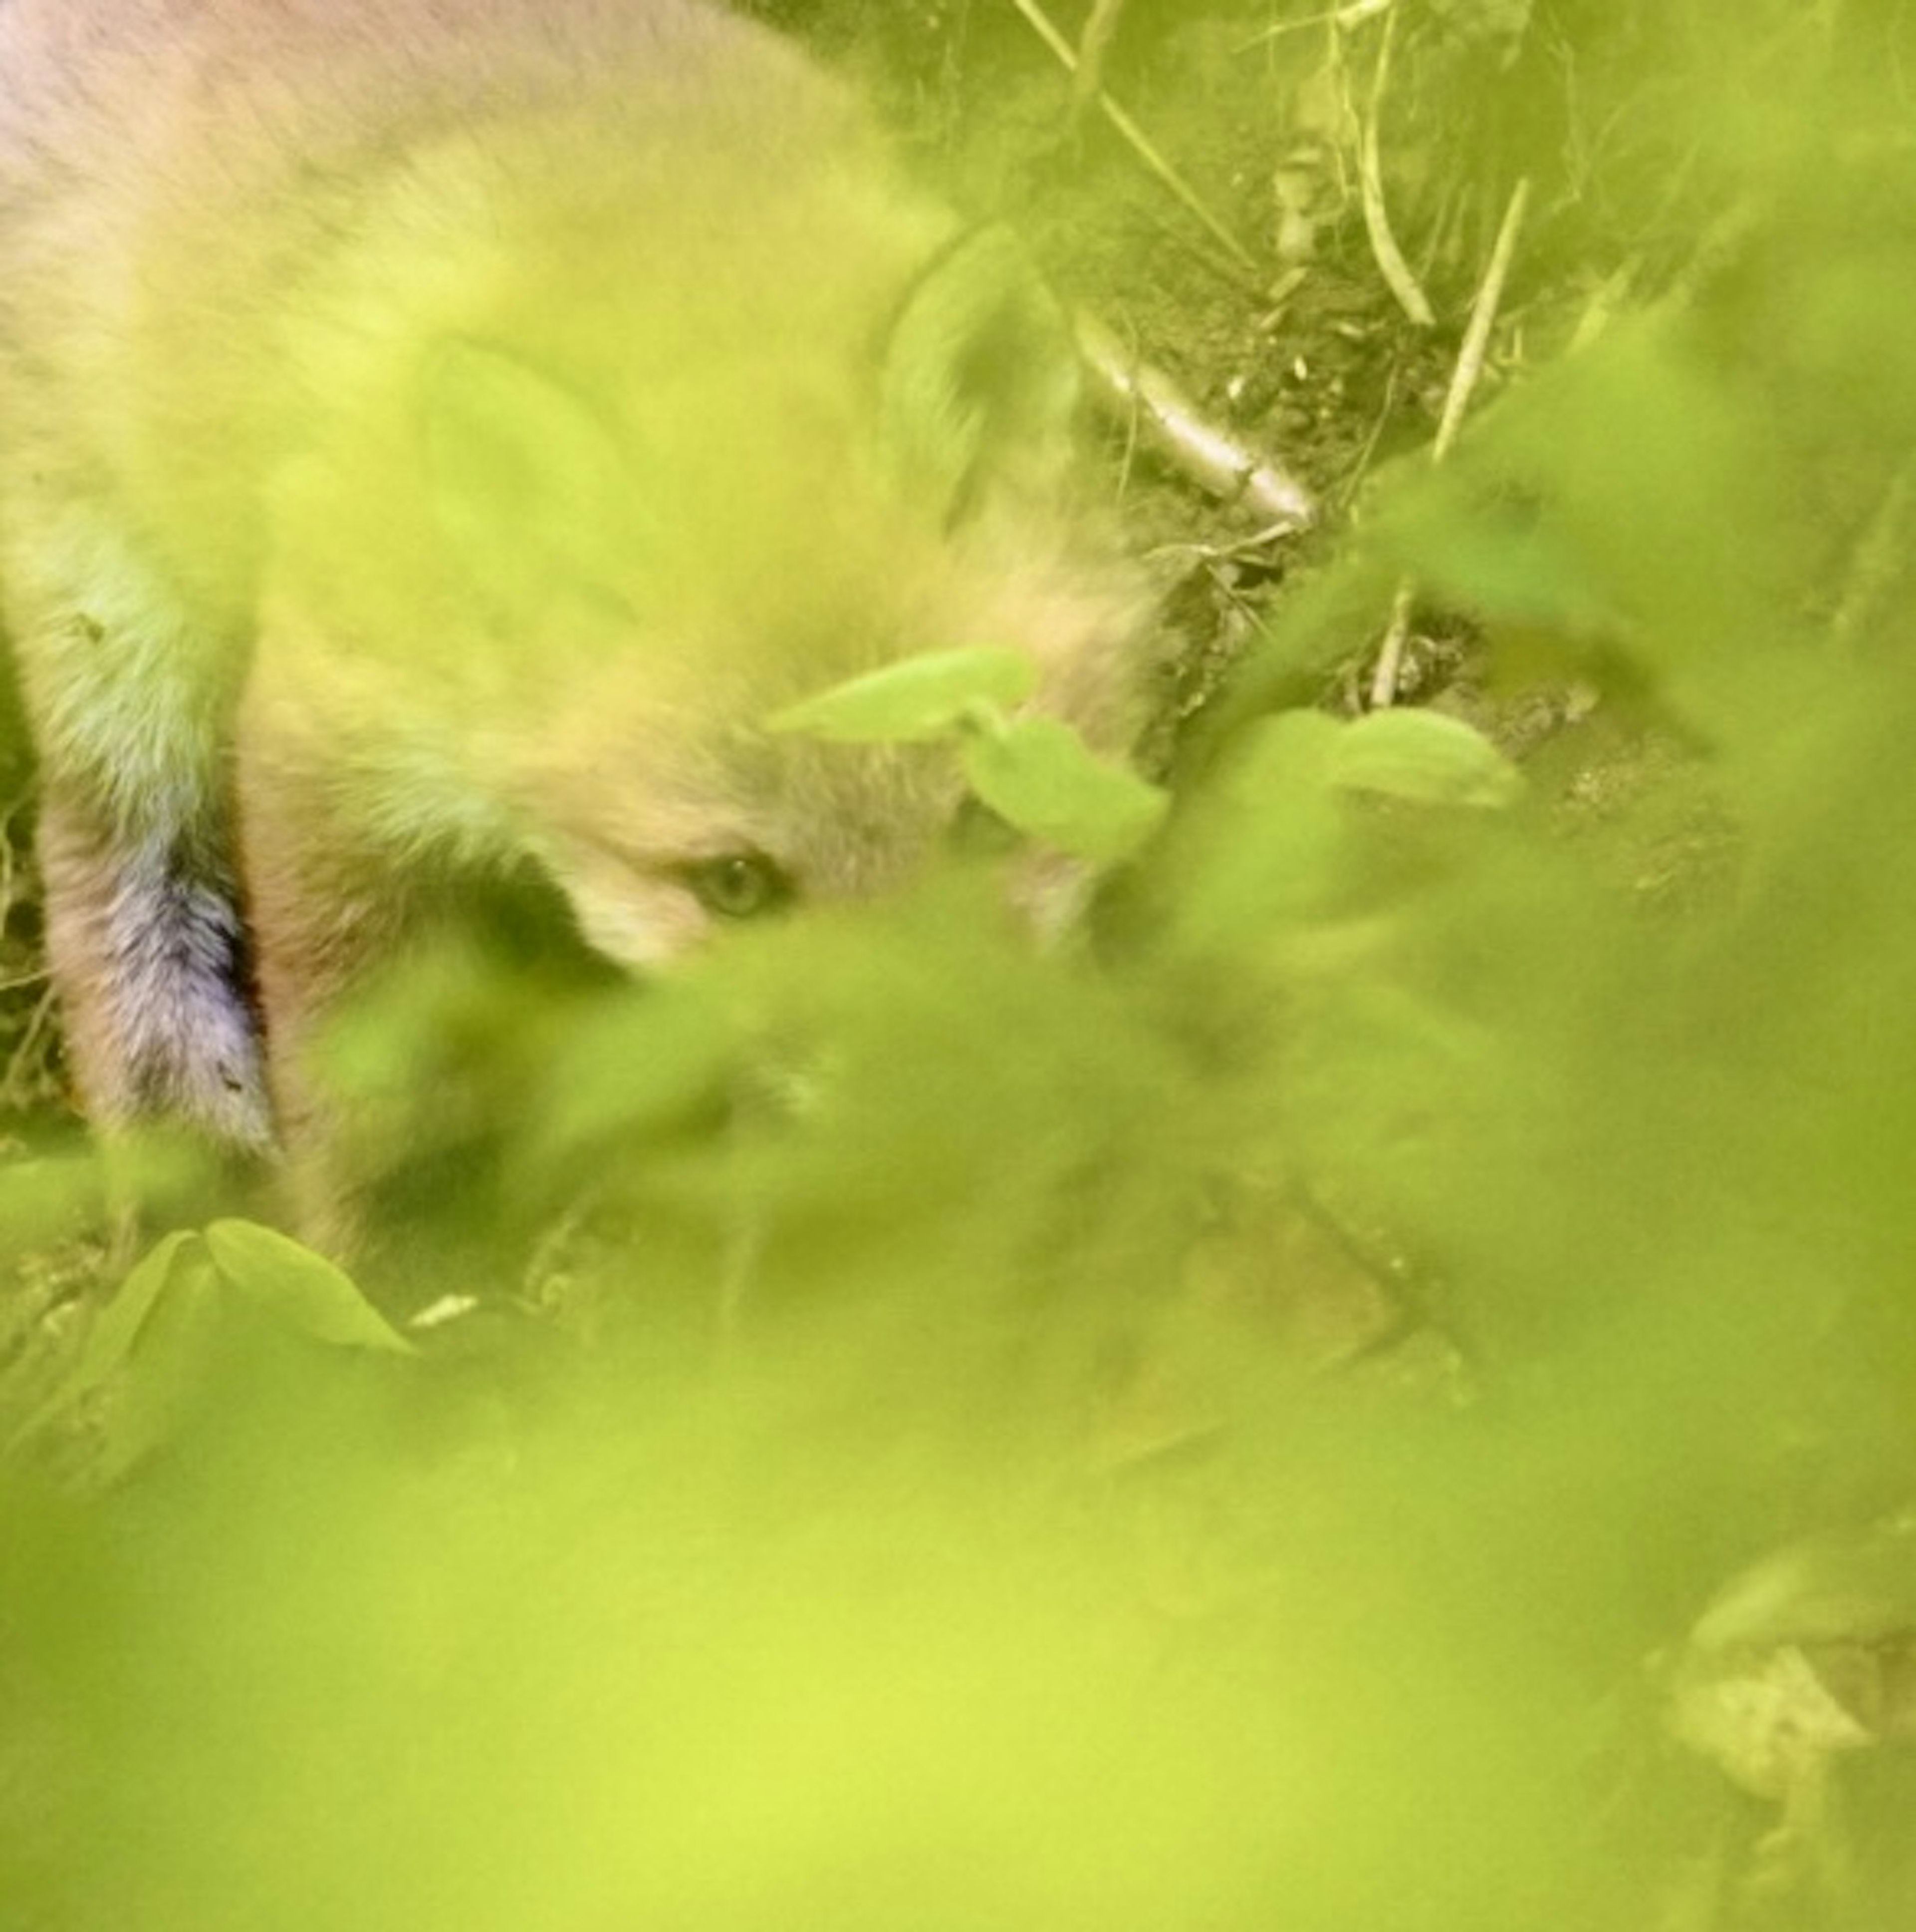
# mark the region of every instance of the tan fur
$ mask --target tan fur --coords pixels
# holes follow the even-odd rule
[[[0,8],[0,591],[42,757],[50,939],[83,1099],[107,1124],[172,1114],[245,1147],[302,1132],[303,1046],[338,997],[403,944],[418,902],[466,871],[532,860],[561,888],[592,945],[641,968],[694,944],[712,922],[687,868],[728,854],[764,854],[807,897],[866,893],[902,878],[950,814],[956,782],[941,751],[821,748],[758,728],[782,704],[918,650],[1011,643],[1041,661],[1043,702],[1114,747],[1130,730],[1125,652],[1139,608],[1128,578],[1084,558],[1053,500],[1068,382],[1055,321],[1017,267],[904,185],[851,100],[785,43],[695,0],[10,0]]]

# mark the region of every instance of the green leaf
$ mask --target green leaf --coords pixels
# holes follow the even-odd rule
[[[16,1447],[38,1436],[45,1428],[78,1412],[82,1406],[107,1385],[134,1359],[163,1299],[178,1298],[189,1275],[206,1274],[208,1264],[198,1232],[179,1230],[161,1240],[130,1272],[92,1323],[77,1358],[56,1388],[11,1438]]]
[[[1370,793],[1419,803],[1493,808],[1506,807],[1522,793],[1521,774],[1490,742],[1468,725],[1444,714],[1416,709],[1391,709],[1370,713],[1344,728],[1332,748],[1327,776],[1330,784],[1338,789]]]
[[[1037,686],[1037,668],[1029,656],[1008,649],[979,646],[916,656],[839,684],[771,716],[767,726],[774,731],[800,733],[836,742],[921,742],[936,740],[953,731],[980,705],[1010,707],[1029,698]]]
[[[131,1270],[93,1322],[74,1363],[55,1390],[11,1438],[14,1448],[81,1420],[106,1396],[95,1421],[98,1438],[89,1466],[95,1480],[111,1480],[177,1433],[182,1416],[202,1383],[212,1340],[239,1310],[233,1297],[270,1322],[330,1345],[361,1346],[412,1354],[412,1346],[387,1325],[343,1272],[285,1236],[251,1222],[227,1219],[201,1231],[179,1230],[161,1239]]]
[[[210,1350],[222,1322],[226,1294],[201,1234],[190,1232],[181,1238],[182,1248],[170,1256],[164,1280],[140,1329],[133,1354],[113,1381],[112,1396],[101,1418],[99,1442],[92,1474],[99,1482],[113,1480],[179,1436],[204,1386]]]
[[[1073,730],[1053,719],[1031,717],[968,734],[962,750],[966,775],[978,797],[1017,830],[1064,853],[1102,864],[1122,860],[1137,850],[1158,826],[1169,805],[1166,794],[1129,771],[1095,758]]]
[[[222,1279],[273,1317],[324,1343],[413,1353],[413,1346],[386,1322],[348,1276],[323,1257],[287,1237],[257,1223],[230,1218],[214,1222],[205,1230],[206,1246]]]
[[[206,1265],[197,1232],[182,1229],[164,1238],[133,1268],[92,1324],[66,1394],[71,1397],[101,1383],[132,1357],[158,1304],[171,1287],[175,1289],[189,1268]]]

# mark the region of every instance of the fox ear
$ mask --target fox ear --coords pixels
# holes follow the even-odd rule
[[[634,502],[634,484],[617,442],[599,416],[572,390],[500,350],[456,340],[441,347],[427,374],[423,409],[426,464],[432,508],[442,533],[473,584],[514,606],[566,581],[611,587],[626,558]]]
[[[923,273],[895,320],[886,344],[881,379],[881,426],[884,458],[906,488],[926,496],[952,524],[962,520],[996,486],[1042,486],[1053,482],[1065,458],[1081,382],[1068,316],[1008,230],[996,226],[975,230],[947,249]]]

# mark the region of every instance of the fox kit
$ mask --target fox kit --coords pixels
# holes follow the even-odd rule
[[[765,716],[818,687],[918,650],[1009,644],[1039,662],[1039,704],[1119,750],[1129,731],[1125,646],[1140,618],[1129,578],[1079,550],[1053,502],[1074,372],[1059,314],[999,233],[969,232],[904,184],[839,87],[779,38],[698,0],[9,0],[0,10],[0,595],[44,767],[41,830],[50,952],[83,1103],[108,1129],[157,1117],[261,1150],[315,1130],[302,1054],[326,1012],[467,878],[530,863],[557,887],[592,948],[639,969],[680,953],[713,925],[789,899],[869,893],[900,878],[953,813],[957,781],[935,748],[821,746],[763,731]]]

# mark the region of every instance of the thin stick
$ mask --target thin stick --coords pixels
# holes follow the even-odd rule
[[[1881,619],[1908,550],[1912,506],[1916,494],[1916,459],[1911,459],[1897,472],[1855,547],[1849,580],[1830,622],[1830,636],[1839,650],[1852,652],[1860,645],[1867,626]]]
[[[1478,288],[1431,453],[1432,464],[1442,462],[1449,452],[1484,368],[1488,344],[1527,206],[1530,182],[1524,177],[1514,188],[1483,278]],[[1399,584],[1371,686],[1370,704],[1373,709],[1387,707],[1395,701],[1416,585],[1408,574]]]
[[[1101,88],[1096,98],[1101,111],[1158,180],[1206,229],[1239,266],[1260,282],[1264,272],[1254,256],[1203,202],[1131,116]],[[1077,74],[1079,62],[1073,49],[1033,0],[1011,0],[1013,5],[1069,73]]]
[[[1115,34],[1125,0],[1096,0],[1080,35],[1077,50],[1078,64],[1074,78],[1073,113],[1080,114],[1095,100],[1101,92],[1105,59]]]
[[[1384,200],[1378,134],[1397,17],[1395,10],[1386,12],[1373,78],[1371,99],[1363,119],[1359,158],[1361,205],[1371,250],[1382,278],[1410,320],[1419,327],[1428,328],[1434,323],[1434,312],[1404,258],[1392,229]]]
[[[1251,508],[1273,532],[1294,532],[1314,524],[1319,512],[1310,492],[1275,460],[1250,448],[1206,418],[1167,374],[1131,354],[1109,328],[1084,311],[1072,316],[1077,344],[1099,404],[1147,443],[1159,456],[1215,498]]]
[[[1527,176],[1516,184],[1500,228],[1486,272],[1476,293],[1432,450],[1432,461],[1441,461],[1451,446],[1471,396],[1481,378],[1490,338],[1527,206],[1530,184]]]
[[[1245,52],[1290,33],[1329,23],[1345,32],[1376,15],[1389,10],[1395,0],[1352,0],[1350,4],[1293,20],[1282,21],[1260,31],[1241,44],[1236,51]]]

